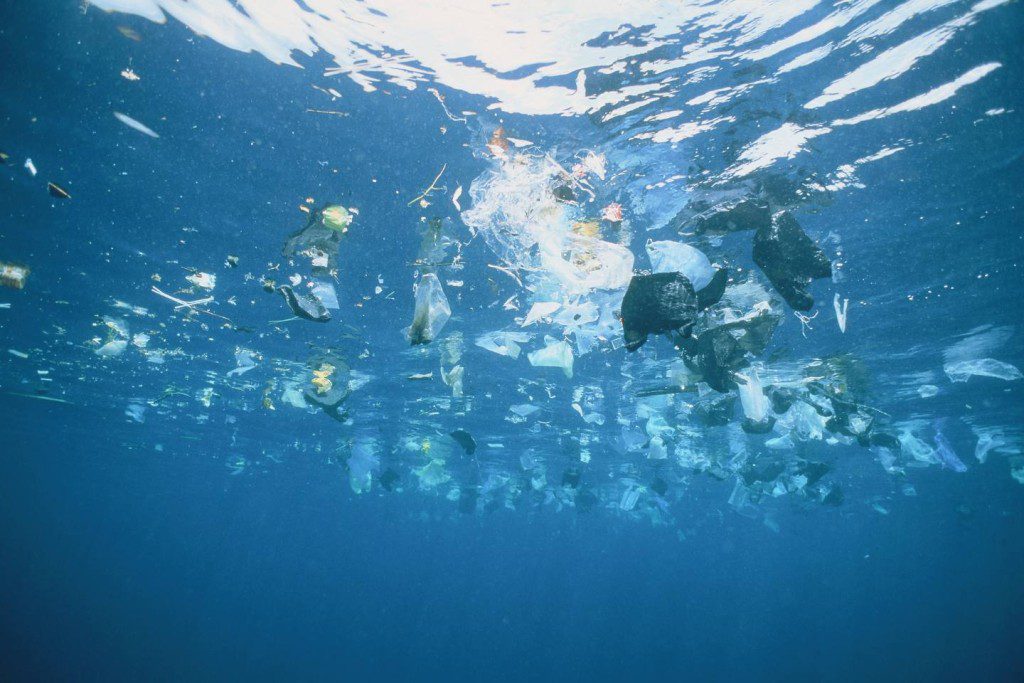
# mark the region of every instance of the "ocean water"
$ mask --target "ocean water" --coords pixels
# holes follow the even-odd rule
[[[1022,280],[1024,202],[1024,14],[1014,1],[573,2],[97,0],[1,4],[0,16],[0,260],[7,268],[0,299],[0,663],[4,680],[1020,680],[1024,675],[1024,498]],[[682,293],[632,314],[627,290],[649,286],[651,270],[683,273]],[[660,267],[647,251],[650,241],[685,244],[708,257]],[[803,235],[766,260],[753,247],[791,224]],[[714,272],[727,283],[720,300],[698,312],[692,303]],[[818,256],[828,269],[789,290],[798,259]],[[280,287],[330,314],[323,323],[296,316]],[[704,342],[723,332],[736,349],[708,362]],[[651,327],[644,345],[627,351],[623,325]],[[413,314],[431,294],[435,304],[426,317]]]

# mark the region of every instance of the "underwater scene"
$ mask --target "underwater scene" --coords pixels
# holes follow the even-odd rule
[[[0,667],[3,680],[1024,681],[1024,6],[1015,0],[42,0],[0,3]]]

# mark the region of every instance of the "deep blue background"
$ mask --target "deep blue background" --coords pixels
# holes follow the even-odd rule
[[[227,476],[223,424],[199,428],[150,413],[145,426],[123,423],[125,396],[152,396],[175,377],[128,371],[109,375],[82,344],[112,296],[158,308],[148,290],[152,271],[181,278],[167,263],[216,269],[228,252],[242,256],[244,270],[276,257],[281,237],[302,222],[294,207],[309,194],[361,207],[349,247],[356,254],[339,293],[352,299],[371,292],[385,263],[389,282],[409,275],[402,265],[415,254],[417,213],[404,205],[445,163],[466,186],[482,167],[462,146],[481,142],[457,125],[441,136],[436,102],[421,90],[368,97],[342,79],[317,79],[321,64],[302,72],[222,49],[179,28],[79,12],[73,3],[36,3],[0,14],[0,147],[14,158],[0,185],[2,257],[32,263],[31,289],[8,295],[0,346],[29,349],[54,359],[57,383],[77,391],[75,405],[51,404],[0,394],[0,670],[15,678],[395,678],[625,680],[659,676],[705,680],[1022,679],[1024,672],[1019,616],[1024,608],[1024,495],[1001,457],[960,477],[939,470],[913,472],[918,498],[905,498],[867,453],[853,454],[840,470],[850,502],[840,509],[785,509],[779,535],[728,510],[729,483],[700,478],[678,512],[685,533],[593,515],[525,509],[459,518],[443,498],[349,495],[344,471],[315,457],[296,458],[251,476]],[[852,269],[851,298],[889,307],[886,315],[865,316],[852,346],[892,370],[907,362],[879,349],[911,350],[931,336],[946,339],[984,322],[1019,323],[1020,239],[1021,123],[1008,118],[999,136],[971,124],[974,115],[950,112],[920,123],[931,127],[885,176],[864,172],[871,193],[843,197],[805,223],[819,232],[856,225],[863,233],[843,233]],[[963,43],[981,61],[1002,49],[1006,63],[971,108],[1021,103],[1019,45],[1010,40],[1021,21],[987,22],[990,40]],[[977,380],[941,408],[956,415],[970,403],[1011,424],[1020,424],[1020,389]],[[362,309],[359,324],[380,332],[382,349],[397,348],[410,304],[406,281],[395,304]],[[244,440],[289,439],[296,423],[261,415],[239,416]],[[536,136],[571,145],[575,133],[565,120],[532,121]],[[160,141],[142,137],[113,120],[111,109],[128,112],[161,133]],[[189,351],[230,357],[230,337],[195,337]],[[260,341],[264,353],[289,353],[313,336],[300,327],[291,346],[270,338]],[[55,203],[40,186],[52,178],[72,191],[73,203]],[[928,287],[953,281],[968,291],[959,298],[925,297]],[[310,80],[341,89],[346,97],[332,105],[309,88]],[[491,302],[482,288],[464,293],[462,315]],[[262,300],[242,314],[261,322],[281,309]],[[223,279],[217,293],[253,296],[238,280]],[[985,227],[976,234],[940,233],[957,220]],[[349,118],[312,117],[309,106],[349,110]],[[144,42],[129,42],[113,30],[119,22],[136,28]],[[964,455],[974,446],[962,424],[951,432]],[[129,63],[144,79],[135,85],[117,76]],[[876,514],[865,501],[880,494],[891,515]],[[26,155],[41,169],[35,180],[18,168]],[[919,351],[933,369],[941,363],[936,345]],[[915,253],[913,267],[894,267],[893,254]],[[981,270],[993,273],[987,288],[968,288]],[[297,437],[328,437],[318,421]],[[69,330],[68,342],[52,337],[54,323]],[[1004,359],[1022,364],[1019,340]],[[907,291],[931,302],[909,307]],[[971,263],[961,263],[964,245],[974,248]]]

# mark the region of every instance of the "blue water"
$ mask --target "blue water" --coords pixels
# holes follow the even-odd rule
[[[906,8],[895,2],[814,5],[747,44],[740,16],[707,60],[654,73],[639,63],[682,58],[702,39],[700,16],[655,43],[638,18],[594,21],[593,45],[625,45],[621,71],[584,62],[586,97],[616,100],[562,113],[536,103],[543,87],[575,88],[576,67],[533,83],[531,93],[507,96],[427,67],[412,88],[378,76],[374,93],[350,77],[323,75],[334,63],[325,51],[294,56],[301,69],[201,35],[177,18],[161,23],[76,3],[4,4],[0,16],[0,152],[0,260],[31,267],[24,289],[0,289],[0,447],[0,668],[7,679],[633,680],[659,677],[704,680],[1021,680],[1024,671],[1018,616],[1024,608],[1024,489],[1020,483],[1024,381],[977,376],[955,383],[943,369],[951,346],[1001,329],[981,355],[1024,368],[1020,322],[1024,164],[1024,17],[1018,4],[906,3],[921,10],[890,33],[843,46],[858,28]],[[543,323],[515,361],[473,344],[486,331],[517,330],[533,294],[492,266],[500,261],[483,235],[474,237],[451,199],[458,185],[464,211],[489,173],[502,166],[485,147],[498,125],[570,168],[584,149],[605,154],[609,170],[587,217],[614,200],[627,214],[620,233],[603,223],[602,237],[622,240],[644,270],[646,239],[689,239],[664,226],[689,200],[742,165],[763,135],[789,124],[811,134],[806,143],[755,170],[821,188],[789,208],[843,274],[811,285],[818,314],[806,331],[789,308],[761,358],[768,379],[842,355],[883,429],[908,431],[934,447],[936,419],[967,472],[913,460],[905,450],[894,467],[878,449],[813,439],[779,451],[741,430],[738,404],[729,427],[706,427],[687,417],[691,393],[671,398],[668,461],[618,443],[624,429],[645,429],[635,410],[637,388],[660,384],[677,351],[658,335],[634,355],[610,341],[576,357],[572,378],[525,360],[557,326]],[[309,263],[281,258],[282,242],[306,223],[307,198],[359,209],[339,252],[338,309],[327,324],[292,320],[282,297],[262,290],[260,277],[308,276]],[[412,349],[402,331],[412,320],[420,231],[430,218],[447,218],[462,249],[462,267],[441,269],[453,315],[443,334],[462,333],[465,395],[457,398],[441,378],[443,339]],[[845,500],[830,507],[797,490],[736,505],[737,457],[726,431],[745,440],[749,462],[798,457],[828,463]],[[346,399],[347,422],[283,401],[284,381],[322,347],[332,347],[365,382]],[[904,71],[821,107],[804,106],[873,57],[967,16],[947,39]],[[694,241],[715,261],[767,283],[750,258],[750,232]],[[95,352],[115,335],[103,315],[151,338],[110,358]],[[601,388],[603,424],[586,423],[572,406],[576,387]],[[780,43],[849,6],[862,13],[794,48]],[[674,144],[636,135],[725,117],[732,118]],[[349,458],[368,443],[381,463],[360,494]],[[152,286],[187,300],[214,295],[208,310],[231,319],[177,311]],[[999,65],[930,103],[899,107],[984,65]],[[586,512],[561,478],[574,467],[598,502]],[[470,29],[455,23],[450,56],[474,65]],[[444,452],[447,481],[426,487],[415,472]],[[1004,444],[978,462],[978,429],[998,429]],[[523,84],[537,65],[487,67],[504,81]],[[238,346],[259,353],[256,369],[230,378]],[[458,427],[475,435],[478,451],[465,455],[446,435]],[[754,83],[722,103],[693,103],[703,93]],[[189,268],[218,276],[213,292],[188,287]],[[847,330],[841,333],[831,303],[834,293],[850,300]],[[832,51],[800,68],[783,69],[798,54],[830,45]],[[649,85],[657,100],[620,117],[608,111],[643,97]],[[425,207],[412,203],[444,166],[441,187]],[[509,406],[528,402],[542,409],[524,421],[510,420]],[[695,467],[683,455],[706,451],[724,470]],[[150,138],[113,118],[124,112],[160,135]],[[744,61],[739,52],[773,46],[779,53]],[[483,491],[467,513],[459,491]],[[388,468],[400,475],[394,491],[380,484]],[[638,507],[623,504],[623,493],[640,486]],[[47,181],[68,190],[66,201],[47,194]],[[670,484],[663,498],[651,492],[656,476]],[[520,311],[502,308],[516,294]]]

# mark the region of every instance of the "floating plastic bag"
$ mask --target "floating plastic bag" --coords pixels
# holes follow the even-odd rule
[[[451,316],[451,310],[440,281],[434,273],[426,273],[421,276],[419,282],[414,286],[415,298],[415,308],[413,321],[408,331],[408,339],[412,345],[426,344],[435,339]]]
[[[250,350],[239,347],[235,352],[236,367],[227,373],[228,377],[241,375],[255,368],[256,366],[256,354]]]
[[[764,392],[756,371],[752,371],[747,374],[736,373],[742,382],[738,383],[738,392],[745,417],[756,423],[763,423],[768,419],[769,402]]]
[[[703,289],[710,283],[715,271],[706,255],[699,250],[683,243],[671,241],[652,241],[647,243],[646,247],[654,273],[680,272],[691,282],[695,290]]]
[[[971,376],[979,376],[988,377],[1010,381],[1021,379],[1024,375],[1014,366],[1007,363],[990,358],[958,361],[944,364],[944,371],[952,382],[967,382]]]
[[[376,443],[371,440],[360,440],[355,443],[347,462],[350,486],[354,493],[361,494],[370,491],[372,484],[373,477],[380,469],[380,459],[376,452]]]
[[[531,365],[537,367],[557,367],[562,369],[567,378],[572,378],[574,358],[572,348],[566,341],[558,341],[546,335],[545,340],[546,347],[529,353],[528,358]]]
[[[526,343],[532,338],[531,334],[518,332],[496,331],[483,334],[476,339],[475,344],[480,347],[494,353],[512,358],[518,358],[521,352],[520,344]]]

